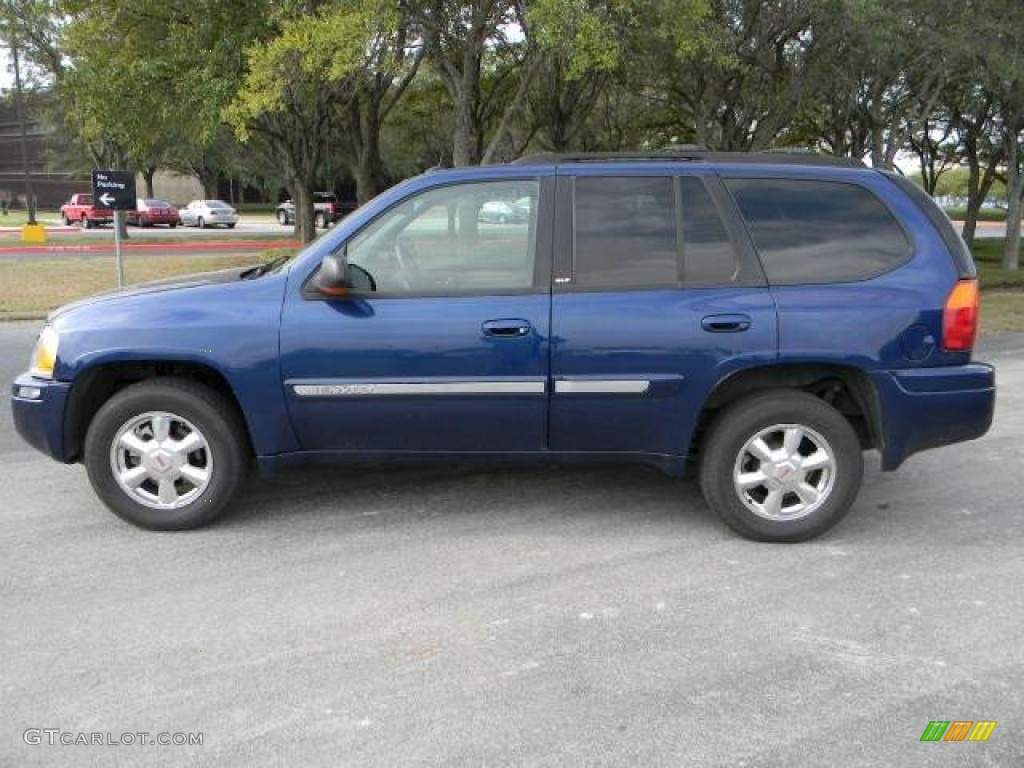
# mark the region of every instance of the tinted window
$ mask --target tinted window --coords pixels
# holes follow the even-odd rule
[[[865,279],[891,269],[907,258],[909,245],[900,227],[884,205],[868,189],[852,184],[825,181],[780,179],[726,179],[725,183],[735,199],[746,221],[761,257],[769,282],[777,284],[819,283]]]
[[[683,251],[684,255],[683,278],[685,283],[691,285],[719,285],[734,282],[739,272],[736,253],[720,215],[702,180],[696,177],[680,177],[683,230]]]
[[[634,287],[678,284],[678,256],[675,217],[675,198],[672,177],[587,177],[576,177],[574,185],[574,216],[575,240],[574,284],[580,287]]]
[[[382,214],[348,244],[347,261],[363,268],[372,276],[380,293],[481,293],[523,290],[533,287],[538,182],[529,180],[462,184],[429,190]]]

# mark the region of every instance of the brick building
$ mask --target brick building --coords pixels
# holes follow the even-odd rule
[[[54,168],[50,160],[56,153],[58,136],[33,116],[31,109],[26,109],[27,149],[33,189],[39,208],[58,208],[72,192],[88,190],[88,182],[73,179],[71,173]],[[25,190],[19,127],[13,93],[8,93],[0,101],[0,200],[5,200],[22,209],[25,204]]]

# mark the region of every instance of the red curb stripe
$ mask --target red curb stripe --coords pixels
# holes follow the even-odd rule
[[[215,241],[211,242],[191,241],[180,243],[130,243],[122,244],[122,250],[131,252],[188,250],[192,251],[215,250],[225,251],[258,250],[277,247],[298,247],[300,243],[292,240],[282,241],[243,241]],[[106,244],[54,245],[32,245],[0,246],[0,253],[36,254],[41,253],[93,253],[114,252],[114,246],[111,242]]]

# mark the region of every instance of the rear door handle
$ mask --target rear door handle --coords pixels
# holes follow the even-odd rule
[[[502,338],[520,338],[529,334],[532,328],[529,322],[523,319],[497,319],[484,322],[482,328],[484,334],[491,337]]]
[[[712,314],[704,317],[701,322],[702,327],[705,331],[715,333],[729,333],[746,331],[751,325],[751,319],[748,315],[742,314]]]

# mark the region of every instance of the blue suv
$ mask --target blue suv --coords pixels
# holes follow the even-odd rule
[[[844,160],[788,154],[720,154],[693,151],[667,154],[539,155],[508,165],[433,172],[408,180],[362,208],[292,259],[137,287],[87,299],[55,311],[41,332],[29,370],[13,383],[13,412],[18,431],[30,444],[62,462],[83,461],[94,489],[117,516],[149,529],[181,529],[202,525],[224,511],[253,461],[265,472],[308,461],[450,460],[644,462],[676,474],[695,464],[707,503],[737,532],[757,540],[802,541],[829,529],[850,509],[862,480],[862,451],[876,448],[884,470],[894,470],[914,452],[984,435],[994,414],[994,370],[971,359],[978,318],[978,287],[972,257],[946,217],[924,193],[903,178]],[[502,205],[523,212],[512,218],[480,215]]]

